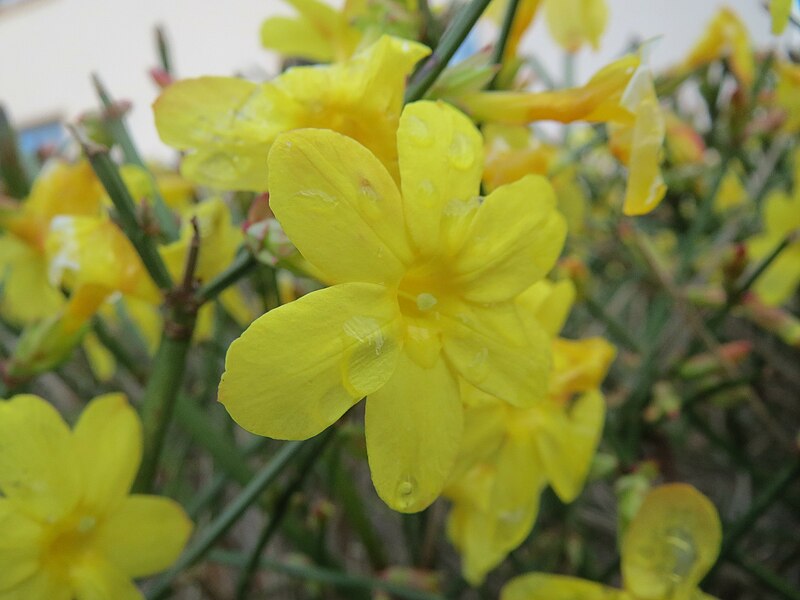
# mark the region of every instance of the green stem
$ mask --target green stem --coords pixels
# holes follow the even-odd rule
[[[431,47],[437,45],[441,36],[441,27],[430,7],[428,0],[418,0],[419,11],[422,17],[424,25],[423,40]]]
[[[120,225],[141,258],[144,265],[156,285],[163,290],[169,290],[172,286],[172,279],[152,237],[144,229],[137,218],[135,202],[121,177],[117,167],[110,157],[108,149],[101,145],[93,143],[80,134],[76,128],[70,128],[73,134],[81,145],[94,171],[110,197],[116,209]]]
[[[114,335],[105,322],[100,316],[96,316],[93,321],[94,332],[99,340],[114,357],[116,361],[120,364],[140,383],[144,382],[147,378],[148,372],[147,365],[137,358],[133,356],[121,342],[119,337]]]
[[[206,284],[200,288],[197,294],[198,303],[202,304],[213,299],[230,286],[251,272],[259,263],[250,252],[247,251],[238,253],[231,264],[222,272]]]
[[[509,0],[500,30],[499,36],[492,53],[492,62],[497,65],[501,65],[503,61],[508,41],[519,4],[521,0]]]
[[[269,485],[273,483],[291,461],[305,448],[312,453],[320,440],[310,440],[303,442],[287,442],[274,457],[258,471],[251,481],[227,507],[205,528],[196,535],[194,543],[185,551],[169,571],[159,578],[146,598],[152,600],[163,598],[169,593],[172,581],[182,572],[202,558],[210,549],[239,519]]]
[[[5,184],[7,192],[12,196],[18,199],[25,199],[30,193],[31,185],[20,154],[16,133],[10,123],[1,104],[0,107],[0,177]]]
[[[787,600],[800,600],[800,591],[791,583],[780,577],[770,570],[757,563],[752,562],[744,557],[741,552],[737,551],[732,555],[732,561],[737,565],[755,578],[763,585]]]
[[[591,297],[585,296],[583,299],[588,311],[605,325],[611,337],[617,342],[623,345],[632,351],[641,354],[643,350],[640,343],[631,336],[627,328],[614,317],[607,312],[604,307]]]
[[[157,49],[162,70],[169,75],[173,75],[173,69],[169,46],[164,28],[160,25],[155,28],[155,30]]]
[[[408,600],[444,600],[442,596],[419,590],[412,589],[392,581],[372,578],[354,574],[350,574],[305,564],[282,562],[267,558],[262,558],[259,562],[260,567],[278,572],[305,581],[311,581],[332,586],[344,590],[378,590],[386,592],[394,596]],[[241,554],[229,551],[219,550],[210,553],[210,559],[219,563],[234,566],[241,566],[246,559]]]
[[[294,477],[277,499],[270,519],[253,549],[246,564],[243,568],[237,585],[236,598],[240,600],[247,600],[253,576],[258,569],[260,557],[272,537],[277,531],[289,508],[291,499],[301,488],[306,478],[312,470],[315,462],[322,456],[324,446],[331,440],[336,432],[335,428],[330,428],[322,435],[324,436],[314,451],[308,453],[298,467]]]
[[[455,18],[442,36],[439,44],[433,53],[418,69],[411,78],[406,91],[405,102],[409,103],[422,99],[452,58],[488,5],[491,0],[472,0]]]
[[[104,119],[113,140],[122,150],[126,162],[138,166],[146,172],[150,178],[154,202],[154,214],[160,230],[168,241],[174,241],[178,239],[179,233],[178,223],[174,216],[167,206],[158,189],[156,180],[141,157],[125,124],[122,114],[100,79],[97,74],[92,74],[92,81],[104,109]]]
[[[154,368],[146,387],[142,407],[142,420],[144,440],[142,463],[134,487],[137,492],[147,492],[151,489],[156,473],[165,437],[181,385],[186,367],[186,361],[194,325],[194,315],[181,315],[185,329],[178,327],[168,319],[165,323],[165,328],[154,361]]]
[[[754,283],[763,273],[778,257],[785,249],[795,242],[798,238],[797,232],[791,232],[748,274],[746,274],[743,282],[731,293],[728,301],[725,306],[726,309],[735,304],[738,300]]]

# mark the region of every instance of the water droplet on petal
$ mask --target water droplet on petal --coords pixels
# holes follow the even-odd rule
[[[297,193],[297,196],[319,200],[327,204],[334,205],[338,204],[339,200],[332,195],[322,190],[302,190]]]
[[[465,170],[471,167],[475,161],[476,157],[471,145],[470,139],[463,133],[457,132],[454,136],[448,152],[448,156],[452,165],[459,169]]]
[[[416,116],[409,116],[405,123],[407,130],[412,141],[422,146],[429,146],[434,142],[434,138],[427,124],[420,118]]]
[[[397,496],[397,505],[401,510],[405,510],[411,507],[415,502],[418,489],[418,485],[416,480],[413,476],[407,475],[402,477],[397,486],[396,494]]]
[[[373,392],[385,384],[387,374],[392,372],[385,367],[392,359],[393,353],[389,350],[395,347],[396,341],[391,335],[385,335],[383,327],[377,319],[364,316],[355,316],[346,320],[343,325],[343,341],[342,380],[344,386],[355,399]]]
[[[432,309],[438,302],[436,297],[432,294],[426,292],[424,293],[420,293],[416,298],[416,305],[420,311],[428,311]]]

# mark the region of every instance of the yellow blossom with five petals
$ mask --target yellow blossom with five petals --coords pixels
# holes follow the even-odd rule
[[[181,165],[181,172],[186,178],[201,184],[223,189],[266,191],[268,187],[268,155],[272,144],[279,133],[295,129],[315,127],[331,129],[351,137],[365,146],[386,165],[393,177],[397,178],[397,155],[395,135],[401,110],[406,78],[416,63],[430,52],[426,46],[384,35],[380,40],[343,63],[327,66],[294,67],[267,83],[259,84],[241,79],[225,77],[204,77],[179,81],[167,88],[154,104],[156,125],[161,139],[170,146],[187,151]]]
[[[306,295],[257,319],[229,349],[218,396],[236,422],[254,433],[280,439],[304,439],[318,434],[366,395],[366,443],[373,482],[379,495],[390,507],[407,513],[422,510],[438,496],[452,468],[461,440],[463,413],[459,382],[461,378],[508,403],[525,406],[544,397],[550,362],[547,333],[523,326],[513,299],[550,270],[561,250],[566,232],[549,183],[533,175],[479,198],[483,159],[481,135],[467,117],[444,103],[418,102],[405,107],[397,133],[400,179],[399,189],[384,164],[355,140],[327,130],[303,130],[283,135],[269,154],[271,207],[290,239],[332,286]]]
[[[150,575],[168,568],[181,552],[193,528],[182,508],[172,500],[148,495],[128,495],[142,456],[142,431],[138,417],[122,394],[109,394],[91,400],[72,431],[49,403],[34,395],[19,395],[0,403],[0,518],[3,536],[0,542],[0,599],[46,600],[98,599],[135,600],[144,598],[130,579]]]

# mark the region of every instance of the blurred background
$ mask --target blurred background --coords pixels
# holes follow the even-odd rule
[[[96,71],[116,98],[131,101],[130,128],[141,151],[148,157],[166,159],[172,155],[157,137],[150,106],[159,92],[148,71],[157,64],[155,29],[159,24],[167,34],[175,70],[179,77],[239,74],[259,80],[274,75],[278,66],[276,56],[260,47],[259,26],[267,15],[292,12],[281,0],[235,0],[227,3],[210,0],[140,0],[134,3],[117,0],[0,0],[0,99],[21,134],[23,145],[30,150],[46,140],[59,140],[64,134],[61,124],[94,107],[96,102],[89,75]],[[771,37],[768,14],[760,0],[610,0],[609,25],[598,52],[583,50],[575,58],[575,83],[581,83],[596,70],[627,49],[632,40],[658,38],[650,58],[657,71],[680,61],[720,5],[730,5],[748,25],[752,39],[757,47],[789,42],[786,37],[800,35],[798,28],[788,28],[783,40]],[[563,72],[561,50],[552,42],[540,18],[525,39],[525,48],[555,73]],[[469,43],[479,46],[491,36],[489,23]]]

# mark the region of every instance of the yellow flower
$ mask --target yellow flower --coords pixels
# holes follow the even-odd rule
[[[130,580],[164,570],[178,557],[193,527],[181,507],[170,499],[128,493],[141,459],[142,436],[139,418],[121,394],[110,394],[91,400],[72,432],[52,406],[37,396],[21,395],[0,403],[0,479],[0,524],[4,533],[0,545],[0,594],[1,598],[64,600],[79,598],[111,598],[122,600],[144,598]]]
[[[775,34],[779,34],[783,32],[789,21],[792,10],[792,0],[770,0],[769,5],[772,21],[772,32]]]
[[[698,584],[713,565],[719,552],[721,541],[721,526],[718,514],[713,504],[692,486],[685,484],[670,484],[657,487],[649,493],[622,539],[621,556],[624,590],[618,590],[599,584],[567,576],[533,573],[512,579],[501,592],[500,600],[565,600],[575,598],[592,600],[714,600],[698,589]]]
[[[665,148],[668,160],[676,165],[699,164],[703,163],[706,147],[703,138],[691,124],[681,119],[674,113],[670,111],[664,111],[666,128],[665,143]]]
[[[793,195],[777,190],[772,191],[764,201],[763,213],[764,231],[746,241],[748,256],[756,263],[772,252],[791,232],[800,230],[800,187],[796,183]],[[795,238],[754,282],[753,289],[766,305],[775,306],[782,304],[791,297],[800,282],[800,239]],[[796,171],[796,178],[800,180],[800,167]]]
[[[686,70],[693,70],[717,60],[728,59],[731,70],[741,85],[748,88],[753,84],[755,70],[754,59],[746,26],[731,9],[723,6],[709,24],[704,35],[696,44],[680,67]]]
[[[564,219],[556,212],[553,190],[544,179],[531,175],[482,199],[478,197],[483,164],[481,135],[467,117],[444,103],[418,102],[404,108],[397,134],[400,174],[400,188],[380,161],[356,141],[329,130],[304,130],[286,134],[277,141],[269,156],[271,207],[291,241],[333,287],[310,293],[259,318],[229,348],[219,396],[236,422],[254,433],[280,439],[302,439],[317,435],[366,395],[366,439],[373,482],[381,498],[394,509],[407,512],[422,510],[437,497],[454,463],[461,437],[462,415],[459,377],[504,401],[525,406],[543,397],[550,362],[546,333],[522,327],[513,299],[549,271],[561,250],[565,235]]]
[[[0,276],[2,280],[2,297],[0,301],[0,311],[4,317],[18,324],[27,324],[52,315],[65,303],[60,291],[49,282],[45,246],[51,222],[58,215],[96,216],[100,214],[104,192],[87,161],[83,161],[72,165],[57,161],[47,165],[35,182],[30,195],[24,202],[18,205],[5,206],[0,209],[0,225],[6,232],[0,239]]]
[[[627,165],[628,175],[622,212],[627,215],[642,215],[651,211],[661,202],[667,190],[660,169],[663,156],[663,147],[666,131],[665,118],[657,97],[651,73],[648,68],[642,65],[634,73],[621,99],[621,104],[636,116],[633,123],[609,123],[610,149],[623,164]]]
[[[360,42],[362,35],[361,31],[352,24],[356,2],[348,0],[340,12],[321,0],[284,0],[298,12],[294,17],[277,16],[266,19],[261,26],[261,40],[263,47],[277,51],[287,56],[301,58],[316,62],[343,61],[351,56]]]
[[[324,67],[299,67],[288,70],[272,81],[262,84],[227,77],[204,77],[177,82],[165,90],[154,105],[156,125],[163,142],[187,152],[181,166],[181,173],[192,181],[218,188],[264,191],[268,188],[267,159],[271,146],[278,134],[292,129],[314,127],[332,129],[349,136],[363,144],[386,165],[393,177],[397,178],[396,130],[401,109],[406,78],[417,61],[429,53],[429,49],[417,43],[384,36],[377,42],[346,62]]]
[[[796,132],[800,131],[800,64],[796,64],[779,60],[776,65],[778,80],[776,88],[776,103],[786,114],[786,119],[783,126],[788,132]]]
[[[511,407],[473,388],[465,390],[468,407],[465,413],[464,437],[456,468],[445,492],[454,503],[448,522],[448,535],[461,554],[463,575],[471,584],[477,584],[529,535],[536,519],[541,490],[549,483],[564,503],[574,500],[582,488],[599,440],[605,415],[604,401],[599,387],[615,354],[614,348],[601,338],[573,341],[556,337],[553,341],[553,367],[547,399],[527,408]],[[567,280],[557,283],[539,282],[516,299],[527,326],[544,327],[550,335],[555,335],[567,317],[575,292],[572,283]]]
[[[602,68],[582,87],[546,92],[492,91],[468,94],[456,99],[476,120],[516,125],[526,124],[541,120],[553,120],[565,123],[580,121],[631,123],[635,118],[632,110],[621,103],[623,95],[640,63],[639,56],[628,55]]]
[[[557,148],[532,138],[530,129],[523,125],[515,126],[487,123],[483,129],[486,156],[484,169],[483,180],[486,190],[490,192],[503,185],[516,181],[529,174],[547,175],[557,156]]]
[[[732,161],[728,167],[724,175],[717,194],[714,199],[714,210],[721,214],[735,207],[743,205],[747,199],[747,192],[742,182],[741,177],[742,170],[741,165],[738,161]]]
[[[605,30],[608,19],[608,8],[606,0],[545,0],[545,16],[549,31],[556,42],[568,52],[576,52],[585,43],[589,43],[595,51],[599,48],[600,39]]]

